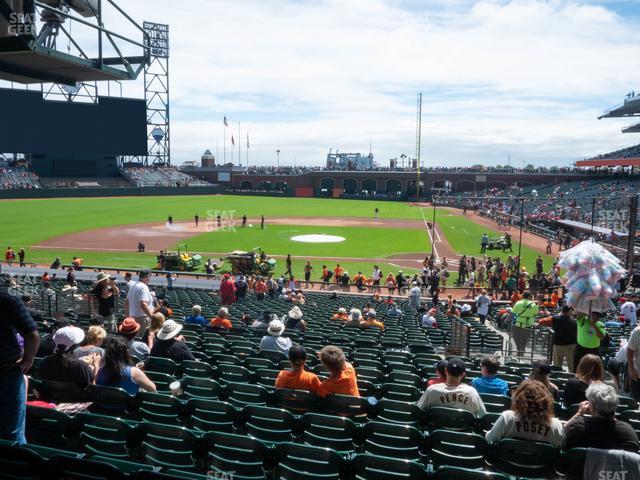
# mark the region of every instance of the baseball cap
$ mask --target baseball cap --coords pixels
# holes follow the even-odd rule
[[[463,360],[457,357],[454,357],[447,359],[447,372],[454,376],[459,376],[465,373],[466,369],[466,366]]]
[[[65,351],[75,345],[80,344],[84,340],[85,334],[81,328],[73,326],[66,326],[56,331],[53,337],[53,340],[56,346],[60,346],[61,345],[65,347]]]
[[[143,268],[145,269],[141,269],[139,273],[139,277],[140,279],[149,277],[150,275],[151,277],[151,271],[147,268]]]
[[[532,362],[532,371],[536,371],[540,374],[545,375],[549,375],[551,372],[551,368],[549,364],[544,360],[536,360]]]

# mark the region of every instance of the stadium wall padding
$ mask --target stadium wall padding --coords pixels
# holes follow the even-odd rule
[[[97,188],[93,187],[79,188],[52,188],[32,189],[0,190],[0,199],[56,198],[93,197],[143,196],[197,195],[215,195],[227,193],[227,187],[223,186],[205,187],[150,187],[140,188],[136,187],[110,188]]]

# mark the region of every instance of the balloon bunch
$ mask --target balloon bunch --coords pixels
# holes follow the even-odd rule
[[[625,271],[618,258],[613,255],[599,244],[591,240],[587,240],[560,254],[559,266],[567,271],[561,279],[567,290],[566,302],[578,312],[587,313],[591,311],[604,312],[615,307],[610,299],[616,294],[615,283],[624,276]]]

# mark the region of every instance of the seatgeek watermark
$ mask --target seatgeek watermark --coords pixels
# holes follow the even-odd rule
[[[207,479],[212,480],[233,480],[235,475],[235,471],[228,471],[228,472],[209,470],[206,474]]]
[[[31,14],[19,13],[11,12],[9,18],[9,33],[13,35],[36,35],[36,21],[35,14]]]
[[[628,233],[629,229],[629,209],[601,209],[597,211],[597,224],[602,225],[609,230],[614,230],[615,232]]]
[[[235,216],[236,210],[217,210],[209,209],[206,213],[206,223],[205,228],[207,232],[220,231],[236,233],[236,223]]]

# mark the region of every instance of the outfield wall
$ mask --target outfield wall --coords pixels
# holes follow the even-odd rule
[[[31,189],[4,190],[0,189],[0,199],[56,198],[91,197],[147,196],[188,195],[213,195],[227,193],[228,187],[224,186],[204,186],[200,187],[128,187],[98,188],[94,187],[76,188],[53,188]]]

